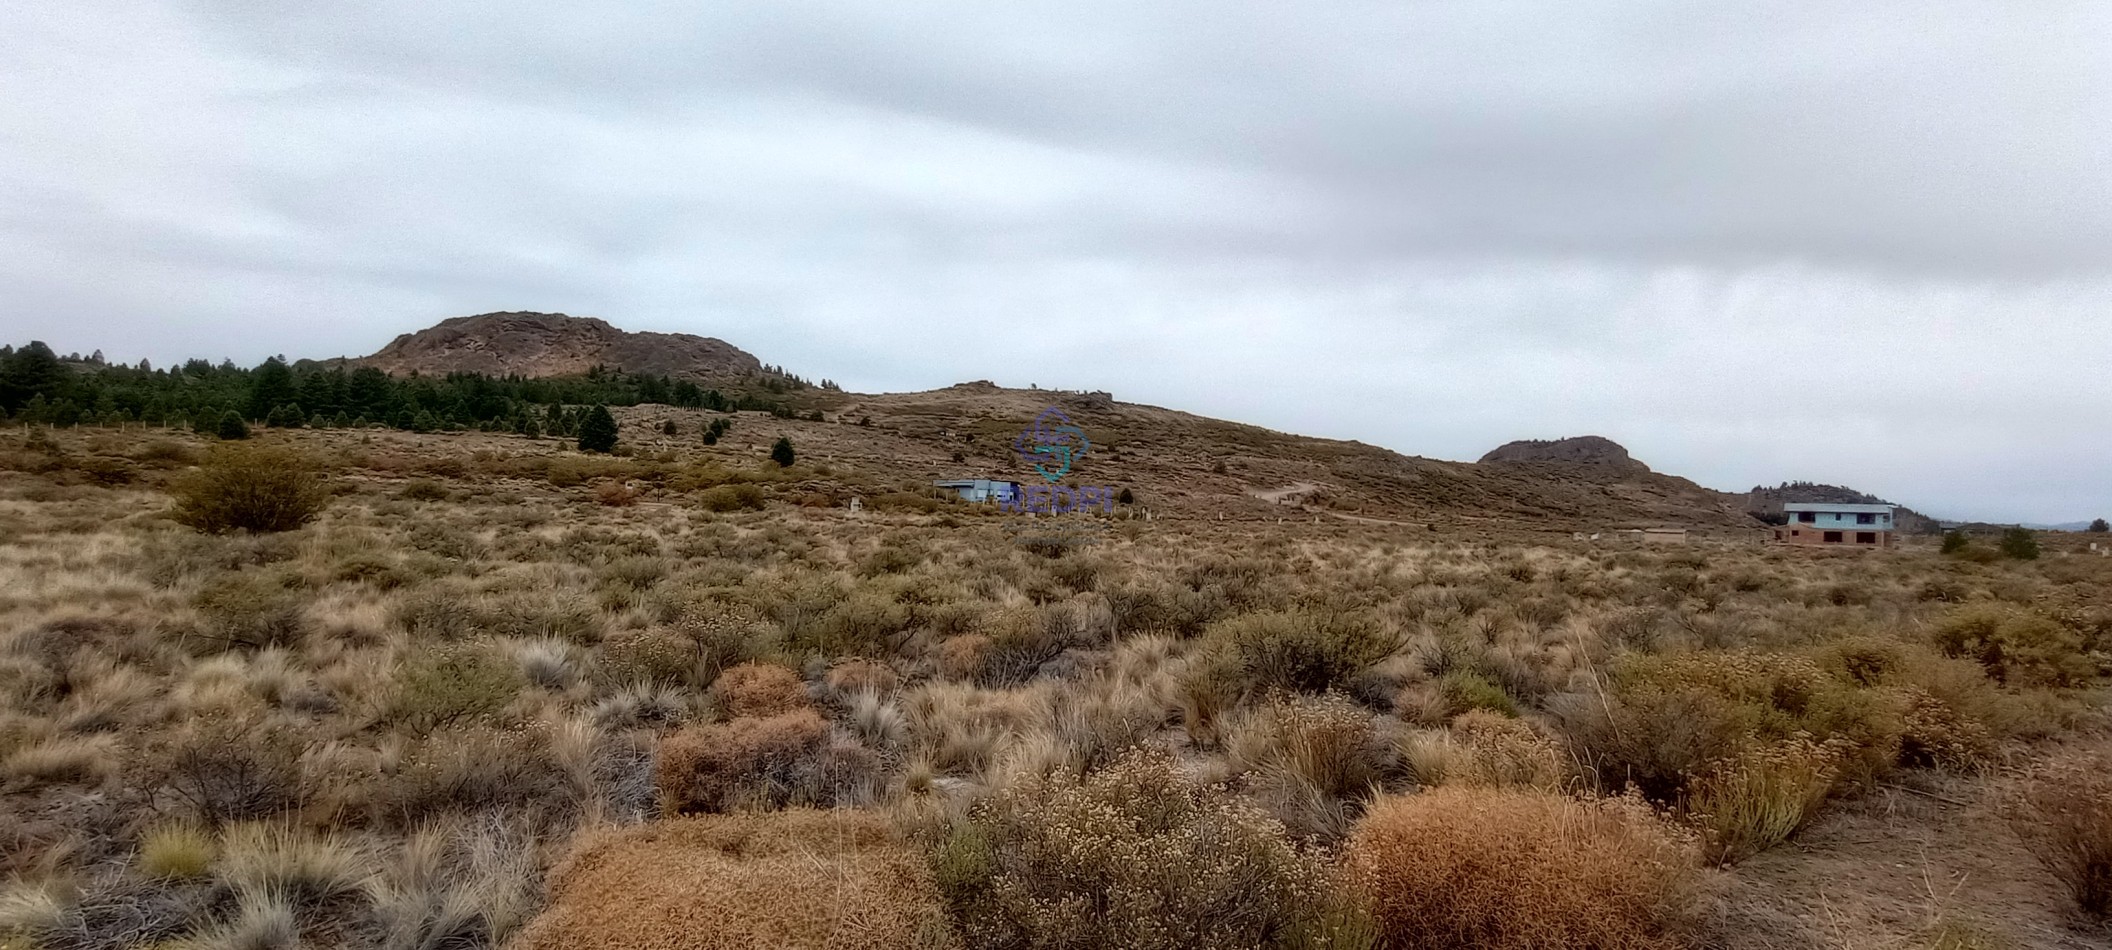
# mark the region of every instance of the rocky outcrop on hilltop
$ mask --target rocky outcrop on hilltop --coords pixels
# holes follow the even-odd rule
[[[688,334],[623,331],[600,319],[547,313],[501,312],[448,319],[424,330],[399,336],[377,352],[356,362],[396,375],[443,375],[454,372],[543,377],[574,375],[602,366],[631,373],[686,378],[713,378],[752,375],[763,370],[758,358],[722,340]]]

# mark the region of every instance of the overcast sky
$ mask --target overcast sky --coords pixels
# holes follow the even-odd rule
[[[895,3],[517,3],[48,0],[0,6],[0,337],[125,359],[359,355],[444,317],[497,310],[563,311],[640,329],[715,335],[799,373],[865,391],[927,389],[970,379],[1113,391],[1117,398],[1466,461],[1511,438],[1605,434],[1654,467],[1727,490],[1797,478],[1846,484],[1940,515],[2040,522],[2112,514],[2112,3],[1953,3],[1235,2]]]

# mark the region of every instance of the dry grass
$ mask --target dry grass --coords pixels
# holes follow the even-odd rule
[[[2098,753],[2066,755],[2042,766],[2022,778],[2008,810],[2013,828],[2034,845],[2034,853],[2065,885],[2078,908],[2099,918],[2112,917],[2112,755]]]
[[[1582,801],[1547,792],[1455,787],[1377,800],[1357,826],[1343,854],[1349,877],[1366,898],[1388,946],[1414,950],[1543,950],[1547,948],[1601,948],[1635,950],[1680,947],[1676,932],[1695,882],[1692,846],[1636,800]]]

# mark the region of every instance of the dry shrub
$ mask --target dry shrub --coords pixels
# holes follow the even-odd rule
[[[1353,833],[1343,855],[1348,878],[1365,897],[1388,946],[1414,950],[1545,950],[1552,947],[1639,950],[1680,946],[1674,934],[1687,906],[1694,877],[1692,844],[1635,798],[1582,801],[1547,792],[1469,788],[1442,788],[1414,795],[1382,797],[1373,803]]]
[[[604,682],[613,685],[645,684],[658,685],[689,685],[696,681],[701,652],[695,639],[670,629],[657,627],[639,630],[621,631],[605,636],[599,649],[597,671]]]
[[[935,660],[939,673],[946,678],[964,680],[974,678],[984,665],[984,659],[992,647],[992,638],[981,634],[966,634],[947,638],[939,643]]]
[[[748,663],[726,669],[711,686],[722,709],[731,717],[768,717],[809,708],[811,704],[804,684],[797,672],[786,667],[771,664]]]
[[[861,658],[855,658],[838,663],[827,670],[824,680],[829,689],[840,696],[849,696],[865,693],[881,694],[893,692],[900,685],[900,677],[893,669],[879,661]]]
[[[956,946],[928,870],[879,815],[862,811],[791,811],[674,819],[590,837],[551,872],[549,909],[529,925],[514,946],[519,950],[572,950],[584,947],[692,948],[696,950],[751,950],[761,947],[822,950],[943,950]]]
[[[2042,615],[1991,605],[1974,605],[1955,609],[1936,626],[1933,640],[1948,655],[1976,660],[1997,680],[2018,685],[2060,687],[2079,685],[2099,673],[2098,664],[2085,652],[2088,645],[2082,633]]]
[[[766,717],[743,717],[725,723],[690,725],[665,738],[660,745],[655,779],[664,815],[729,811],[745,807],[771,808],[805,804],[827,805],[858,796],[859,786],[875,780],[878,765],[862,748],[832,746],[824,722],[813,709],[801,709]]]
[[[306,749],[306,740],[286,723],[273,721],[254,711],[216,711],[193,718],[152,751],[143,763],[155,782],[192,811],[200,819],[212,825],[263,818],[296,806],[301,790],[301,757]]]
[[[1299,700],[1279,694],[1259,705],[1240,712],[1230,726],[1227,749],[1231,762],[1245,774],[1246,786],[1295,836],[1336,840],[1343,836],[1382,781],[1382,755],[1369,711],[1338,694]]]
[[[177,502],[174,516],[179,522],[210,534],[236,530],[259,532],[286,531],[301,527],[319,513],[329,500],[330,489],[318,466],[301,452],[289,448],[252,445],[216,445],[198,470],[178,480],[170,489]]]
[[[479,724],[444,729],[405,747],[399,766],[370,791],[368,806],[375,821],[389,827],[409,828],[440,814],[506,812],[512,820],[526,824],[566,817],[577,811],[586,797],[581,780],[562,758],[549,725],[503,728]]]
[[[1414,734],[1403,738],[1400,754],[1416,782],[1425,786],[1452,785],[1529,788],[1561,792],[1569,782],[1569,771],[1558,743],[1525,721],[1480,709],[1457,716],[1448,732]]]
[[[938,881],[969,945],[1032,948],[1117,947],[1139,949],[1284,945],[1303,936],[1311,946],[1349,946],[1333,930],[1355,921],[1336,919],[1327,874],[1294,850],[1277,820],[1215,787],[1192,784],[1165,755],[1136,751],[1083,778],[1062,773],[1022,779],[982,803],[933,855]]]
[[[2013,828],[2034,847],[2030,850],[2062,881],[2081,910],[2098,917],[2112,917],[2112,754],[2101,751],[2060,756],[2032,770],[2021,779],[2005,809]]]
[[[641,494],[638,488],[627,482],[613,481],[605,481],[598,485],[594,493],[594,497],[597,503],[609,507],[629,507],[636,504]]]

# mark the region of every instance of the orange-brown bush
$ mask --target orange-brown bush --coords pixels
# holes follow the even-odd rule
[[[641,493],[638,488],[626,481],[604,481],[596,487],[594,497],[599,504],[610,507],[628,507],[634,505],[639,500]]]
[[[293,449],[248,445],[217,445],[200,469],[178,480],[170,489],[177,502],[174,516],[179,522],[210,534],[240,529],[256,532],[286,531],[302,526],[319,513],[329,499],[329,488],[315,462]]]
[[[2091,754],[2073,754],[2055,759],[2023,777],[2006,810],[2015,830],[2034,845],[2033,852],[2067,887],[2081,909],[2101,917],[2112,916],[2112,754],[2099,752]]]
[[[741,717],[725,723],[687,726],[661,742],[655,778],[664,815],[728,811],[744,807],[780,807],[799,804],[833,804],[873,778],[877,766],[862,749],[830,747],[828,729],[814,709],[801,709],[766,717]]]
[[[755,663],[746,663],[726,669],[711,686],[720,704],[729,717],[751,717],[772,716],[808,708],[811,704],[804,684],[796,671],[778,665]]]
[[[1387,945],[1405,950],[1591,948],[1638,950],[1678,946],[1675,934],[1689,899],[1694,867],[1692,845],[1635,799],[1578,800],[1547,792],[1474,788],[1443,788],[1414,795],[1383,797],[1372,804],[1344,850],[1347,878],[1365,897]]]
[[[674,819],[590,837],[551,872],[551,906],[517,939],[517,950],[572,950],[585,947],[684,948],[719,950],[853,948],[939,950],[956,946],[927,869],[916,854],[901,843],[883,818],[867,811],[791,811]]]

